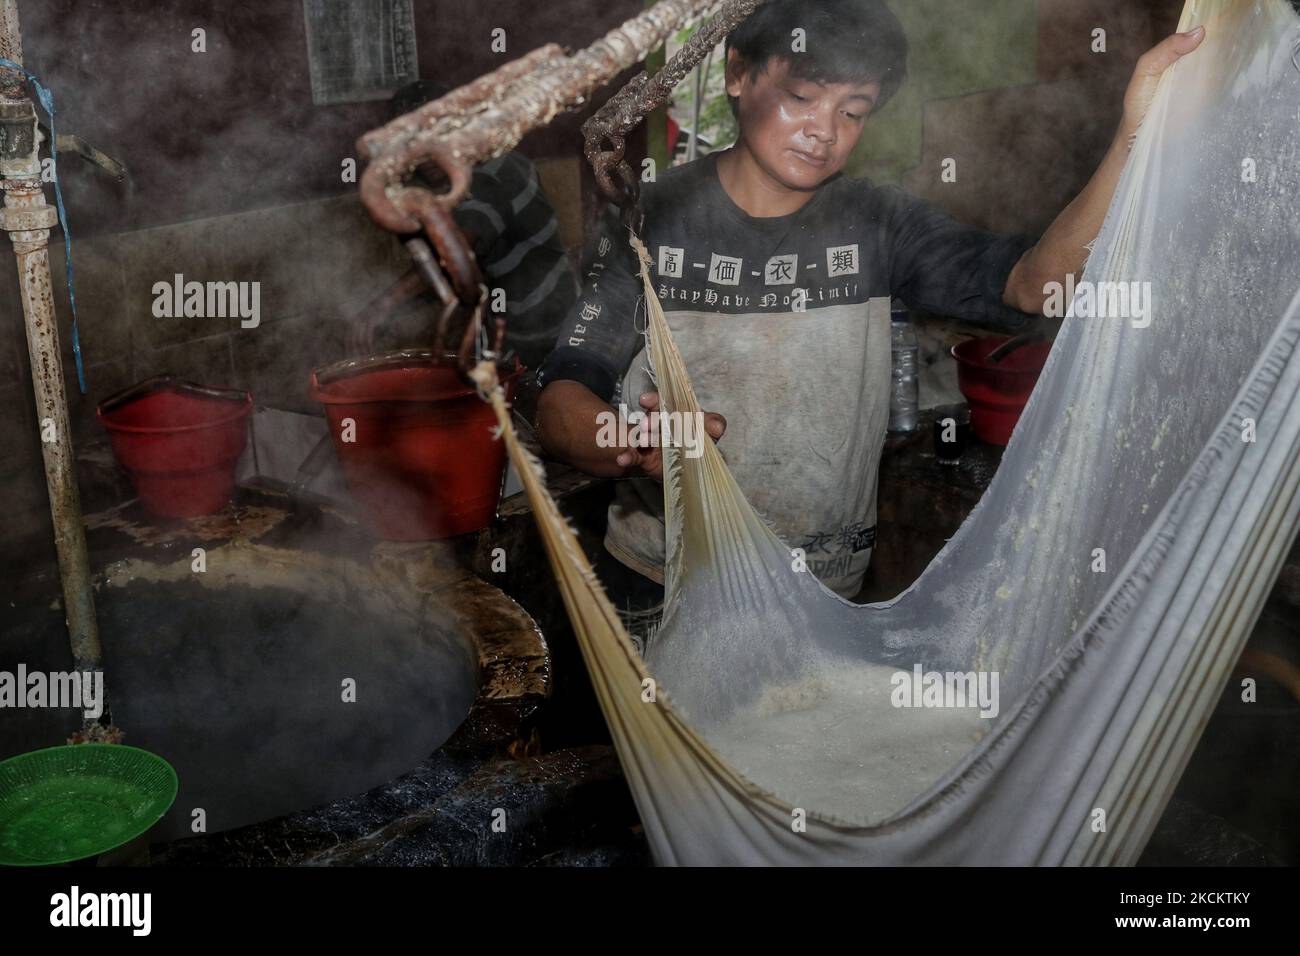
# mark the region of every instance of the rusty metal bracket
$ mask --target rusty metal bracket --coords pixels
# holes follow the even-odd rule
[[[451,212],[442,206],[435,195],[427,190],[414,187],[404,187],[397,193],[398,201],[415,215],[420,227],[433,243],[453,290],[461,302],[468,305],[476,301],[482,278],[472,249],[452,217]]]
[[[626,137],[650,113],[668,103],[674,89],[696,65],[765,0],[726,0],[717,16],[707,25],[696,33],[652,79],[644,72],[634,78],[584,123],[585,155],[592,167],[597,183],[605,197],[623,210],[625,221],[639,235],[643,224],[637,206],[639,198],[639,178],[624,157]]]

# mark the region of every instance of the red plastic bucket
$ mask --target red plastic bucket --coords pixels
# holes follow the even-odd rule
[[[137,384],[102,401],[97,408],[97,417],[107,430],[115,456],[130,477],[143,505],[152,513],[166,517],[190,517],[213,513],[230,500],[234,490],[236,464],[247,443],[247,419],[253,403],[249,392],[199,385],[163,375]]]
[[[491,407],[445,362],[436,362],[431,353],[407,351],[317,369],[312,375],[310,395],[324,405],[329,427],[348,488],[361,519],[376,536],[390,540],[424,540],[444,538],[479,531],[493,521],[500,498],[506,455],[504,442],[493,437],[497,422]],[[501,379],[509,401],[522,368],[517,366]]]
[[[1003,336],[972,338],[953,347],[952,353],[957,363],[959,388],[970,404],[972,426],[977,437],[990,444],[1006,446],[1014,428],[1035,386],[1052,346],[1051,341],[1042,340],[1029,343],[1012,351],[996,364],[988,361],[988,355],[1010,338]]]

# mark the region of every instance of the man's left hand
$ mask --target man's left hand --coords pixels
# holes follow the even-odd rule
[[[1196,49],[1204,41],[1205,29],[1202,25],[1186,33],[1173,34],[1148,51],[1139,59],[1124,98],[1124,112],[1123,127],[1127,135],[1135,133],[1145,117],[1154,99],[1160,78],[1168,68],[1184,56]]]

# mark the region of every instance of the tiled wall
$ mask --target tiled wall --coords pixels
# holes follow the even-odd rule
[[[259,403],[306,410],[306,384],[313,366],[342,356],[341,319],[349,307],[356,308],[398,277],[400,245],[395,238],[372,225],[355,197],[348,196],[235,214],[94,239],[77,245],[74,251],[83,347],[89,362],[90,395],[70,403],[77,426],[93,425],[93,402],[118,388],[152,375],[169,372],[201,382],[250,388]],[[153,284],[171,280],[178,272],[188,279],[260,282],[260,325],[242,329],[239,318],[155,318]],[[61,248],[50,256],[56,275],[56,295],[63,295]]]
[[[51,242],[50,261],[65,361],[65,378],[74,442],[79,448],[103,439],[94,415],[96,403],[119,389],[165,371],[200,382],[251,389],[257,403],[301,411],[314,410],[305,390],[313,367],[344,357],[342,317],[395,280],[404,266],[398,241],[371,224],[354,195],[182,223],[75,242],[73,251],[81,344],[89,393],[79,393],[73,363],[62,244],[57,234]],[[14,504],[11,515],[18,526],[45,521],[45,494],[15,269],[6,264],[0,288],[0,314],[7,316],[0,341],[0,407],[5,408],[0,437],[8,451],[0,465],[0,485]],[[178,272],[188,280],[260,281],[260,324],[255,328],[241,328],[239,318],[158,318],[153,315],[154,283],[169,280]]]
[[[57,232],[51,239],[50,261],[64,357],[65,379],[74,443],[81,457],[106,438],[94,415],[97,402],[123,387],[164,372],[205,383],[250,389],[257,405],[317,415],[321,412],[306,393],[312,369],[345,357],[344,336],[348,317],[402,275],[410,261],[398,239],[374,226],[354,194],[74,241],[73,253],[81,343],[89,393],[79,394],[72,354],[62,238]],[[0,487],[9,502],[2,537],[11,540],[46,527],[49,519],[17,281],[7,241],[0,249],[0,305],[0,393]],[[260,283],[260,324],[243,329],[238,318],[160,318],[153,316],[154,284],[178,274],[195,281],[256,281]],[[582,219],[578,158],[537,162],[542,185],[556,210],[562,238],[571,249],[581,244]],[[83,484],[83,496],[94,498],[95,489]]]

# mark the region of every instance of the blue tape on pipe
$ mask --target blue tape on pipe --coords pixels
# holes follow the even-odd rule
[[[79,387],[82,394],[87,392],[81,351],[79,340],[70,234],[60,184],[57,155],[57,137],[55,127],[55,111],[53,95],[39,80],[36,76],[17,63],[0,57],[0,67],[19,71],[31,82],[41,106],[46,112],[49,119],[51,157],[54,169],[54,184],[57,210],[64,241],[67,288],[72,317],[72,342]]]

